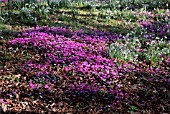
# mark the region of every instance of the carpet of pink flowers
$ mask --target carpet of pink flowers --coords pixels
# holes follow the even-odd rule
[[[3,108],[7,108],[12,111],[29,111],[31,110],[38,113],[53,111],[53,112],[78,113],[85,112],[91,113],[126,112],[135,107],[141,112],[145,110],[145,114],[147,109],[152,109],[161,113],[169,109],[168,90],[170,81],[169,78],[170,73],[168,69],[170,64],[170,58],[166,56],[162,58],[159,66],[155,67],[145,62],[136,64],[131,61],[127,62],[112,58],[108,55],[109,48],[109,44],[113,43],[118,39],[127,38],[113,33],[98,31],[92,31],[86,34],[83,30],[75,31],[60,27],[38,27],[26,30],[19,34],[18,37],[8,42],[8,49],[13,51],[14,54],[22,54],[22,57],[18,61],[18,68],[15,72],[15,79],[18,79],[22,83],[17,83],[11,87],[7,87],[10,85],[10,79],[8,83],[2,82],[1,84],[5,91],[1,91],[1,95],[3,97],[0,101],[3,105]],[[159,107],[160,104],[165,106]],[[17,107],[14,109],[9,107]]]

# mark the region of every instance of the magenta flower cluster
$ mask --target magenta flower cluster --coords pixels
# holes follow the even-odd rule
[[[123,36],[117,35],[117,36],[113,33],[107,33],[100,31],[86,33],[82,31],[73,31],[69,29],[58,27],[59,28],[51,27],[41,27],[36,29],[30,29],[20,34],[21,38],[17,38],[9,42],[9,45],[16,46],[28,51],[28,54],[30,51],[35,53],[30,61],[25,61],[22,66],[21,69],[23,73],[30,74],[30,80],[28,80],[29,86],[34,89],[38,89],[42,87],[49,91],[62,89],[67,92],[71,92],[73,96],[78,93],[96,94],[100,92],[112,96],[115,102],[113,103],[119,102],[122,98],[128,99],[128,95],[126,91],[122,91],[123,85],[122,80],[131,75],[138,75],[145,76],[145,73],[151,77],[147,80],[156,80],[162,75],[168,75],[168,71],[162,67],[158,68],[146,67],[141,65],[137,65],[132,63],[126,63],[120,62],[118,66],[118,60],[110,58],[108,54],[109,47],[109,43],[113,42],[119,38],[123,38]],[[170,63],[170,59],[168,57],[166,63]],[[40,59],[34,59],[36,55]],[[168,80],[164,79],[164,83]],[[36,84],[40,82],[42,84]]]
[[[22,71],[31,73],[36,76],[38,80],[42,80],[41,78],[46,76],[50,76],[50,78],[43,79],[45,81],[50,81],[53,83],[55,82],[54,77],[60,78],[54,73],[60,68],[64,69],[64,73],[61,77],[68,81],[67,84],[67,89],[74,91],[95,92],[102,91],[111,94],[119,90],[114,90],[113,87],[116,89],[116,87],[119,83],[119,74],[117,68],[116,62],[111,59],[107,53],[109,49],[108,47],[109,39],[120,38],[114,34],[105,33],[101,31],[88,33],[89,35],[80,30],[80,31],[71,32],[70,30],[63,28],[58,28],[50,27],[52,28],[42,27],[43,28],[38,28],[34,30],[31,29],[19,35],[25,38],[17,38],[9,42],[9,44],[18,46],[28,50],[34,50],[42,58],[37,62],[34,60],[26,61],[22,66]],[[50,67],[56,65],[57,69]],[[74,79],[74,83],[72,82]],[[114,86],[111,88],[110,86]]]
[[[138,21],[139,25],[144,29],[147,31],[147,35],[144,36],[149,36],[146,38],[153,38],[154,39],[156,37],[164,38],[169,40],[170,34],[170,30],[169,32],[170,28],[170,23],[155,22],[151,22],[150,20],[147,20],[143,21]]]

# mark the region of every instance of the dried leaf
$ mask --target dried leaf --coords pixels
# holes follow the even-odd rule
[[[7,110],[7,105],[4,103],[2,103],[2,108],[5,113]]]
[[[16,78],[20,78],[21,76],[21,74],[18,74],[13,76]]]

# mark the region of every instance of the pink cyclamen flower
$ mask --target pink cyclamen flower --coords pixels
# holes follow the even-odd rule
[[[0,99],[0,103],[4,102],[4,99]]]
[[[31,80],[29,83],[29,85],[33,90],[35,87],[35,86],[32,82]]]
[[[46,84],[45,87],[46,89],[50,87]]]

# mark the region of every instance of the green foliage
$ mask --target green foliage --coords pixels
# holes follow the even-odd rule
[[[166,56],[170,56],[170,44],[166,41],[161,40],[157,41],[157,40],[148,41],[145,39],[134,38],[132,39],[128,39],[118,40],[114,43],[110,45],[109,55],[113,58],[115,58],[127,61],[132,60],[130,61],[138,62],[146,60],[147,61],[153,61],[151,62],[155,63],[162,60],[163,58],[161,57]]]
[[[129,107],[129,111],[132,112],[138,111],[138,108],[137,107],[132,105],[132,106]]]
[[[57,2],[57,7],[60,8],[64,7],[69,8],[71,5],[71,1],[69,0],[60,0],[58,1]]]
[[[36,22],[36,17],[33,16],[31,10],[29,8],[23,7],[20,12],[19,14],[19,18],[20,17],[22,22],[26,24],[33,24],[34,22],[35,20]]]

